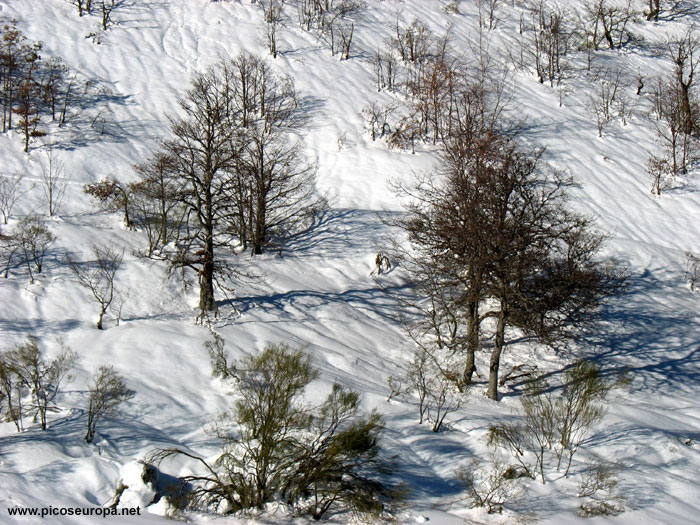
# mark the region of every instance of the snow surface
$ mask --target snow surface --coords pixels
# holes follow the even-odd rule
[[[44,56],[57,56],[99,88],[105,130],[99,134],[89,122],[97,110],[87,110],[77,125],[51,134],[71,181],[60,216],[49,224],[58,240],[37,283],[31,286],[19,272],[0,283],[0,347],[7,350],[33,333],[50,355],[59,350],[58,337],[81,355],[81,362],[46,432],[33,425],[19,435],[9,423],[0,425],[0,523],[38,523],[43,520],[8,517],[8,506],[94,506],[109,503],[120,479],[134,479],[134,463],[156,447],[177,445],[211,458],[217,454],[217,442],[201,428],[218,411],[227,408],[226,389],[211,377],[208,357],[201,343],[209,339],[208,329],[194,324],[196,291],[164,276],[164,266],[136,258],[130,251],[144,246],[143,234],[123,229],[118,216],[98,213],[81,188],[107,176],[133,180],[132,165],[143,161],[169,129],[166,115],[177,112],[177,96],[187,88],[193,73],[244,49],[265,56],[260,8],[245,1],[171,0],[131,0],[114,12],[114,25],[102,33],[96,16],[80,18],[66,0],[0,0],[0,18],[15,19],[28,39],[44,41]],[[490,516],[479,510],[468,510],[453,472],[488,451],[484,438],[490,423],[517,408],[517,388],[504,387],[499,404],[480,395],[486,386],[478,384],[467,405],[449,418],[449,430],[436,434],[416,423],[416,405],[409,401],[387,401],[387,379],[408,347],[398,319],[399,302],[382,287],[410,298],[397,270],[378,281],[368,275],[389,231],[381,216],[402,209],[387,183],[394,179],[407,181],[436,162],[430,145],[419,145],[416,155],[391,151],[363,133],[360,111],[372,100],[386,103],[397,95],[376,91],[369,58],[389,35],[398,12],[406,22],[417,16],[440,35],[451,22],[454,49],[467,55],[478,34],[475,2],[461,1],[459,15],[448,14],[439,0],[372,1],[357,22],[354,51],[349,61],[338,61],[313,34],[300,31],[289,5],[287,23],[280,33],[280,56],[270,63],[279,71],[291,75],[314,120],[305,139],[309,153],[319,159],[319,187],[332,197],[332,211],[290,250],[243,261],[268,277],[263,284],[236,284],[236,295],[221,305],[221,317],[213,324],[235,357],[280,341],[307,345],[322,375],[310,395],[321,398],[335,380],[361,392],[365,409],[377,408],[386,417],[385,451],[399,456],[400,476],[413,490],[398,520],[403,523],[506,523],[536,519],[544,523],[578,523],[576,487],[565,480],[536,487],[507,514]],[[614,518],[593,518],[589,523],[700,523],[700,449],[683,443],[700,432],[700,299],[683,281],[685,250],[700,252],[700,194],[697,179],[686,179],[660,197],[652,196],[644,165],[653,143],[649,101],[640,97],[627,127],[615,120],[600,139],[584,104],[591,85],[582,77],[566,79],[562,108],[557,91],[525,72],[512,72],[511,89],[517,116],[528,120],[527,140],[547,147],[546,160],[569,170],[582,183],[571,199],[576,208],[595,217],[600,228],[611,235],[605,254],[626,264],[631,274],[629,292],[608,309],[604,328],[583,337],[576,352],[596,359],[606,372],[629,370],[630,385],[611,394],[607,415],[581,452],[624,463],[621,489],[627,511]],[[126,262],[117,279],[128,295],[119,327],[109,318],[105,332],[94,330],[95,308],[63,263],[65,252],[81,258],[97,240],[127,247]],[[112,362],[137,393],[124,416],[100,425],[94,446],[84,444],[84,403],[88,379],[96,366]],[[617,52],[601,52],[598,61],[625,63],[630,71],[650,75],[668,68],[655,47],[668,34],[680,34],[689,22],[700,23],[698,13],[674,20],[633,26],[645,43]],[[36,143],[29,155],[22,153],[20,137],[14,132],[0,136],[0,172],[27,174],[27,180],[38,182],[45,148]],[[573,357],[540,347],[517,345],[507,348],[503,368],[528,359],[556,375]],[[519,11],[506,2],[496,29],[490,33],[492,51],[515,49]],[[38,185],[19,202],[14,215],[44,210]],[[122,523],[166,523],[160,506],[140,518],[107,518]],[[162,468],[173,477],[189,471],[192,464],[173,460]],[[192,522],[239,523],[242,519],[189,516]],[[149,489],[135,487],[128,501],[146,501]],[[282,514],[259,518],[261,524],[290,520]],[[89,519],[53,518],[51,522],[94,523]]]

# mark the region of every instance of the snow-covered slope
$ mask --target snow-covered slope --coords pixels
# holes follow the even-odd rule
[[[163,266],[131,255],[145,242],[142,234],[122,228],[119,215],[98,213],[81,188],[109,176],[132,181],[134,164],[144,161],[168,130],[167,115],[177,112],[177,100],[195,72],[244,49],[265,57],[262,12],[248,1],[170,0],[129,0],[113,12],[114,25],[102,33],[96,16],[78,17],[75,7],[65,0],[0,0],[0,18],[15,19],[28,39],[43,42],[43,55],[62,57],[68,66],[99,89],[98,105],[84,112],[82,125],[56,130],[42,141],[53,141],[70,180],[60,216],[49,223],[57,241],[36,284],[30,285],[20,273],[0,282],[0,349],[6,350],[35,334],[49,355],[59,351],[58,337],[81,355],[80,365],[45,433],[34,424],[18,435],[10,423],[0,425],[0,523],[32,523],[38,519],[8,517],[8,507],[86,507],[108,503],[127,466],[156,447],[176,444],[213,458],[218,443],[201,429],[211,416],[227,407],[226,389],[211,377],[209,359],[202,343],[210,338],[207,328],[194,324],[196,292],[165,276]],[[226,339],[228,350],[237,357],[280,341],[307,346],[322,374],[312,395],[322,397],[335,380],[361,392],[365,409],[376,408],[386,416],[385,450],[399,455],[400,475],[412,489],[400,522],[460,523],[465,521],[496,523],[535,517],[545,523],[578,523],[576,486],[563,481],[535,488],[505,517],[467,509],[453,472],[488,451],[484,438],[490,423],[518,408],[517,394],[506,386],[500,403],[486,399],[479,384],[465,407],[449,417],[449,431],[435,433],[416,423],[416,406],[408,401],[387,401],[387,381],[408,346],[399,321],[399,296],[408,295],[397,270],[378,281],[369,276],[377,251],[385,247],[390,229],[381,218],[402,208],[387,183],[408,179],[436,162],[431,144],[419,144],[415,153],[391,151],[365,134],[360,112],[370,101],[389,102],[399,95],[376,91],[370,57],[390,34],[398,13],[407,22],[417,16],[439,36],[450,23],[456,52],[468,54],[478,35],[475,1],[459,1],[461,14],[450,14],[439,0],[372,1],[357,21],[354,51],[349,61],[339,61],[314,34],[300,31],[291,4],[279,36],[281,53],[271,66],[293,77],[297,91],[313,109],[313,123],[305,138],[309,154],[318,158],[320,190],[330,195],[332,208],[319,225],[282,254],[267,254],[242,262],[267,276],[263,283],[235,283],[236,295],[223,303],[213,328]],[[607,416],[588,441],[585,453],[625,464],[621,486],[627,511],[611,520],[620,523],[700,523],[700,449],[683,443],[700,432],[700,298],[683,283],[685,250],[700,252],[700,193],[697,179],[657,197],[650,194],[645,165],[653,140],[649,101],[640,97],[626,127],[614,120],[600,138],[585,105],[591,86],[581,75],[566,79],[564,96],[527,72],[511,72],[510,89],[516,114],[527,121],[526,139],[546,147],[546,160],[569,170],[581,183],[571,199],[577,209],[595,217],[600,228],[611,234],[605,253],[629,266],[629,292],[608,309],[603,329],[585,336],[576,347],[611,373],[626,369],[632,382],[611,394]],[[126,262],[117,279],[128,295],[119,327],[109,318],[104,332],[94,329],[95,305],[72,278],[63,255],[85,256],[95,240],[127,247]],[[83,443],[85,393],[92,370],[112,362],[136,394],[125,415],[102,426],[95,447]],[[648,76],[669,66],[652,49],[668,33],[679,33],[700,14],[674,20],[636,25],[633,30],[649,44],[601,54],[602,59]],[[26,180],[38,182],[45,148],[40,141],[25,155],[17,133],[0,134],[0,173],[27,173]],[[503,367],[528,359],[555,373],[573,358],[544,348],[509,346]],[[494,53],[516,48],[519,10],[504,2],[496,29],[488,33]],[[14,216],[42,210],[42,191],[38,185],[18,202]],[[151,513],[133,523],[165,522]],[[188,466],[174,464],[168,474],[177,475]],[[67,523],[92,523],[91,519],[61,518]],[[99,133],[91,122],[105,122]]]

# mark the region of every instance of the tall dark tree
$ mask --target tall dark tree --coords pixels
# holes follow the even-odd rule
[[[568,328],[590,318],[603,299],[618,290],[620,279],[594,260],[603,238],[593,231],[588,220],[569,211],[566,206],[566,192],[572,181],[540,161],[541,151],[524,149],[512,138],[487,133],[465,156],[445,157],[441,180],[416,187],[419,198],[403,223],[413,247],[431,271],[413,275],[421,283],[429,282],[432,287],[431,306],[426,309],[432,337],[454,345],[453,350],[465,352],[465,369],[460,383],[467,385],[474,370],[474,351],[479,347],[482,321],[489,317],[497,320],[489,367],[488,397],[498,399],[499,368],[509,328],[517,328],[549,342]],[[450,322],[434,323],[436,317]],[[482,312],[486,303],[489,310]]]
[[[250,247],[253,254],[259,254],[274,241],[278,241],[294,230],[313,208],[315,188],[315,165],[306,159],[298,134],[304,123],[291,79],[274,74],[265,62],[244,52],[232,60],[221,62],[195,78],[192,87],[180,101],[183,116],[172,119],[172,138],[164,141],[162,150],[138,169],[142,176],[167,178],[167,196],[157,192],[153,196],[162,203],[173,198],[181,204],[174,207],[183,218],[174,231],[175,249],[160,253],[171,261],[171,268],[188,267],[198,272],[200,286],[199,308],[204,312],[215,310],[214,283],[221,277],[231,277],[235,268],[226,261],[237,252],[233,246]],[[163,224],[168,223],[169,203],[158,214]],[[172,193],[173,184],[179,188]]]
[[[233,103],[229,87],[232,80],[226,67],[213,67],[205,73],[196,75],[191,87],[180,100],[182,118],[172,118],[171,125],[172,138],[164,142],[164,153],[173,160],[177,174],[182,184],[181,200],[188,213],[187,225],[178,240],[178,252],[170,256],[174,267],[191,267],[199,275],[200,293],[199,306],[202,311],[215,311],[214,282],[216,277],[226,271],[226,266],[216,250],[230,250],[232,223],[231,217],[232,207],[230,196],[234,163],[240,154],[239,131],[236,120],[238,109]]]

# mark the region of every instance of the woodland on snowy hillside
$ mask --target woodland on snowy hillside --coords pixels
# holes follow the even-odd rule
[[[229,523],[306,522],[565,523],[694,523],[700,511],[696,477],[700,464],[700,319],[697,314],[700,276],[700,5],[687,0],[30,0],[0,0],[0,334],[0,522],[32,523],[48,512],[60,523],[91,523],[76,508],[128,509],[119,522],[160,523],[168,519]]]

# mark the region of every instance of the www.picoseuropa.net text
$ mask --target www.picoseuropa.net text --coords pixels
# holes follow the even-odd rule
[[[137,516],[141,515],[141,507],[125,508],[95,507],[56,507],[50,506],[48,507],[14,507],[6,509],[10,516],[32,516],[46,518],[61,516],[90,516],[107,518],[112,517]]]

